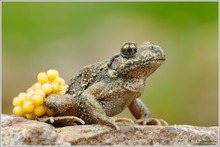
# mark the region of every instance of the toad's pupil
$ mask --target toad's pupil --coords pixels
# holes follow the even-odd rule
[[[133,55],[135,53],[135,49],[131,48],[128,49],[130,55]]]

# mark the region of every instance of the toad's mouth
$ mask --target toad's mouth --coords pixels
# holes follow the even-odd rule
[[[143,61],[142,59],[142,62],[132,62],[124,64],[123,65],[127,67],[130,67],[130,69],[132,65],[137,65],[135,66],[134,67],[134,68],[139,65],[143,65],[158,64],[163,64],[165,61],[166,60],[165,57],[160,57],[162,58],[155,58],[157,59],[153,58]]]
[[[152,59],[146,61],[148,62],[165,62],[166,59],[164,58],[159,58],[157,59]]]
[[[165,60],[165,58],[159,58],[161,59],[157,59],[154,61],[164,62]]]

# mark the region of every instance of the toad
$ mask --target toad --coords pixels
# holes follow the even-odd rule
[[[165,54],[163,50],[160,46],[152,44],[149,42],[145,42],[140,45],[134,42],[125,42],[121,48],[119,53],[107,60],[86,66],[83,68],[70,80],[68,89],[65,95],[60,96],[52,94],[45,99],[45,105],[56,113],[57,116],[48,118],[38,118],[39,120],[48,122],[52,124],[58,124],[58,126],[67,125],[71,124],[75,122],[83,124],[92,124],[96,123],[103,124],[107,124],[112,126],[117,130],[121,130],[117,122],[123,121],[133,123],[132,119],[124,118],[114,118],[114,116],[122,112],[126,108],[128,107],[130,111],[136,119],[136,122],[143,125],[168,125],[167,122],[162,119],[152,118],[149,110],[145,104],[141,101],[140,97],[144,90],[146,79],[164,63],[165,59]]]

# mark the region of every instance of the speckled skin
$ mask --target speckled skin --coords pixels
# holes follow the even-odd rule
[[[131,53],[132,55],[126,54],[128,50],[123,52],[122,48],[120,54],[116,54],[109,60],[97,63],[87,66],[80,70],[78,74],[70,80],[69,86],[65,98],[61,98],[55,95],[48,96],[45,102],[47,107],[56,111],[58,115],[62,116],[73,115],[78,117],[85,121],[86,124],[98,123],[103,124],[109,124],[113,126],[119,131],[119,127],[117,123],[117,119],[112,117],[122,112],[127,106],[137,120],[138,123],[144,124],[167,125],[167,123],[163,120],[151,118],[149,110],[139,98],[144,90],[146,78],[154,72],[165,60],[165,56],[164,52],[160,46],[146,42],[141,45],[136,45],[137,51]],[[70,109],[74,106],[74,111]],[[60,102],[56,102],[58,98]]]

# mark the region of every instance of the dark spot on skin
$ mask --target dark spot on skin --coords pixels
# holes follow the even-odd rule
[[[154,49],[154,46],[149,47],[152,49]]]

